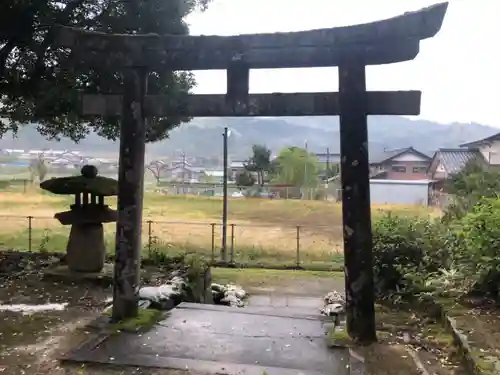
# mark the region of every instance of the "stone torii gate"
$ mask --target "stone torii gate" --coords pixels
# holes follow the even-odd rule
[[[118,206],[119,214],[116,237],[116,258],[113,317],[118,320],[137,315],[137,291],[140,259],[145,141],[145,125],[148,117],[178,115],[194,117],[256,116],[340,116],[342,207],[344,238],[347,329],[350,336],[357,341],[368,343],[376,340],[375,326],[368,154],[367,115],[419,115],[421,94],[417,91],[366,92],[365,66],[410,61],[418,55],[420,40],[435,36],[441,27],[449,3],[442,3],[382,21],[359,25],[299,32],[229,36],[191,36],[127,35],[107,34],[62,27],[59,34],[58,46],[71,48],[77,64],[93,67],[112,67],[124,73],[124,92],[110,95],[83,95],[83,115],[107,115],[122,116],[121,129]],[[249,69],[293,68],[339,67],[339,93],[249,94]],[[205,70],[222,69],[227,70],[227,93],[223,95],[190,95],[174,100],[164,96],[147,95],[147,78],[149,70]]]

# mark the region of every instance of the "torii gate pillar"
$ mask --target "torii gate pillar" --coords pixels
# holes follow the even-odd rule
[[[118,179],[119,183],[118,200],[118,216],[116,238],[112,318],[116,321],[122,320],[127,316],[136,316],[138,312],[137,289],[139,285],[140,267],[142,244],[142,225],[146,129],[146,119],[144,102],[147,92],[148,71],[144,69],[125,69],[124,74],[124,88],[120,134],[120,150]]]
[[[355,61],[347,61],[339,66],[340,136],[342,204],[344,251],[344,263],[347,329],[349,336],[354,337],[363,342],[372,342],[376,341],[373,270],[372,239],[370,203],[369,166],[365,66]]]

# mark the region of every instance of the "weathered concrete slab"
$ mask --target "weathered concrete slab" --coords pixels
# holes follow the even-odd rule
[[[320,315],[320,311],[323,307],[323,302],[322,298],[306,297],[301,297],[286,295],[268,294],[270,295],[251,295],[247,304],[253,309],[251,310],[266,315],[275,315],[287,317],[298,316],[296,317],[309,318],[315,320],[321,319],[319,320],[331,321],[331,319]]]
[[[326,346],[325,331],[330,321],[308,311],[298,311],[284,307],[273,310],[266,306],[258,306],[243,308],[183,303],[171,312],[170,316],[147,333],[142,335],[123,333],[89,342],[68,355],[66,360],[164,368],[188,369],[198,372],[224,374],[241,374],[261,375],[265,371],[272,375],[305,374],[349,375],[349,352],[343,348],[333,351]]]
[[[269,294],[267,295],[254,295],[250,296],[249,301],[249,305],[254,306],[284,307],[295,308],[299,308],[312,311],[317,311],[323,307],[323,302],[322,298],[308,297],[300,297],[288,295]]]

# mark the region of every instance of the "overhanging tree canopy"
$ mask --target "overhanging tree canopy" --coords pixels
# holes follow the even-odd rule
[[[211,0],[159,0],[137,1],[99,0],[8,0],[0,4],[0,72],[1,116],[8,120],[0,123],[0,136],[9,130],[16,131],[23,123],[37,123],[41,134],[54,138],[65,136],[77,141],[83,139],[91,130],[109,139],[116,140],[119,134],[118,118],[114,117],[105,118],[97,116],[83,120],[79,113],[81,104],[79,95],[81,91],[100,93],[121,92],[122,78],[120,72],[111,68],[86,70],[70,68],[70,56],[67,49],[52,47],[56,36],[56,25],[65,25],[90,30],[113,33],[171,34],[176,35],[188,34],[188,27],[184,20],[186,16],[196,9],[204,9]],[[149,92],[155,94],[167,94],[172,97],[188,91],[195,83],[190,73],[154,72],[149,73]],[[148,141],[155,141],[167,137],[168,131],[190,118],[180,116],[150,118],[147,134]]]

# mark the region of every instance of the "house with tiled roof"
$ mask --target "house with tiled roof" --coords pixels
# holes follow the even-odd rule
[[[468,162],[475,162],[485,166],[500,166],[500,132],[486,138],[462,144],[459,148],[445,149],[439,149],[433,156],[428,172],[429,179],[437,180],[444,180],[452,175],[461,171]]]
[[[474,141],[461,144],[459,148],[445,148],[437,150],[432,159],[431,164],[427,173],[430,178],[437,181],[444,180],[452,175],[461,171],[466,164],[473,161],[485,166],[496,167],[500,167],[500,132],[491,136]]]
[[[500,132],[491,136],[478,140],[470,142],[460,145],[461,148],[472,149],[479,151],[484,159],[488,165],[500,165]]]
[[[411,147],[395,149],[390,150],[386,148],[383,152],[370,154],[370,170],[372,178],[380,179],[401,180],[421,180],[427,178],[427,171],[431,161],[431,157]]]
[[[464,168],[466,164],[473,161],[482,164],[486,165],[487,163],[480,151],[474,148],[444,148],[437,150],[433,157],[428,172],[429,179],[440,181],[438,180],[444,180],[450,177],[450,176],[459,172]]]

